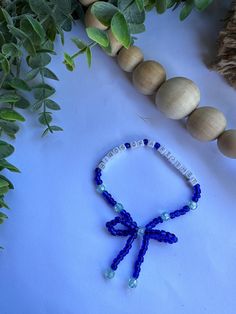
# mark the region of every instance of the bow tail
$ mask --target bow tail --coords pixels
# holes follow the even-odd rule
[[[129,252],[132,246],[133,241],[134,241],[137,236],[138,235],[132,234],[128,239],[124,247],[118,254],[116,258],[115,257],[111,265],[111,269],[115,271],[117,268],[119,264]]]
[[[141,269],[141,265],[144,261],[144,257],[147,251],[149,243],[150,238],[149,235],[145,234],[143,237],[142,245],[140,250],[138,254],[138,257],[135,263],[134,268],[133,274],[133,278],[137,279],[139,276]]]

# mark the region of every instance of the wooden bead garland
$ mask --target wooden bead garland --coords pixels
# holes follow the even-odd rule
[[[133,74],[133,78],[132,76],[134,86],[143,94],[146,95],[152,95],[164,82],[166,78],[166,74],[165,70],[162,65],[157,62],[153,61],[145,61],[141,63],[134,69]]]
[[[225,130],[226,124],[226,119],[223,113],[216,109],[217,108],[209,107],[202,107],[197,109],[188,117],[187,124],[187,128],[191,135],[195,138],[201,141],[210,141],[214,140]]]
[[[198,105],[200,101],[200,93],[199,88],[195,85],[193,81],[183,77],[176,77],[168,80],[163,84],[157,92],[155,101],[157,108],[169,118],[174,119],[181,119],[189,115]]]
[[[220,136],[217,141],[217,144],[220,151],[226,156],[230,158],[236,159],[236,130],[231,129],[231,130],[224,131]]]
[[[110,41],[111,50],[110,54],[105,50],[111,57],[116,56],[119,51],[118,59],[118,63],[123,70],[129,72],[133,72],[133,84],[140,92],[146,95],[152,95],[159,87],[156,97],[156,106],[168,117],[172,119],[181,119],[186,117],[190,114],[187,120],[187,128],[192,136],[202,141],[210,141],[218,138],[217,144],[220,151],[227,157],[236,159],[236,130],[232,130],[224,131],[226,126],[226,119],[223,113],[212,107],[203,107],[196,109],[200,101],[200,93],[198,87],[190,80],[186,78],[173,78],[164,83],[166,79],[166,73],[164,68],[158,63],[154,61],[143,61],[143,55],[141,51],[138,47],[132,46],[128,49],[122,48],[122,45],[115,38],[109,29],[107,33]],[[91,7],[87,14],[86,26],[93,26],[104,30],[108,29],[98,21],[91,13]],[[97,1],[95,0],[79,0],[83,5],[87,6]],[[173,99],[169,93],[174,95]]]
[[[134,46],[131,46],[127,49],[123,47],[119,52],[117,59],[118,63],[122,70],[123,70],[127,72],[132,72],[137,65],[143,61],[144,57],[141,51],[138,47]]]
[[[97,28],[101,30],[105,30],[108,28],[100,22],[94,15],[95,14],[92,14],[91,10],[92,4],[91,7],[90,5],[86,11],[84,20],[86,28],[87,27],[93,27]]]
[[[111,30],[108,30],[107,35],[108,33],[108,37],[110,42],[111,52],[107,52],[108,55],[112,57],[116,56],[119,51],[122,47],[122,44],[116,40],[116,39],[112,33]]]
[[[88,6],[93,3],[97,1],[95,0],[80,0],[80,3],[85,6]]]

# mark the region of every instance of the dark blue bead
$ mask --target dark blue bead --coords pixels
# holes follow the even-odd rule
[[[157,151],[160,147],[160,145],[157,141],[154,146],[154,147]]]
[[[143,141],[145,146],[146,145],[148,144],[148,139],[144,139]]]
[[[186,211],[184,212],[189,212],[190,210],[189,206],[185,206],[182,208]]]
[[[192,201],[197,202],[198,202],[199,198],[197,197],[192,197]]]
[[[95,167],[95,173],[101,173],[101,169],[97,167],[96,169]]]
[[[180,211],[178,210],[175,211],[175,216],[178,217],[180,216]]]
[[[99,179],[95,179],[96,184],[99,185],[103,184],[103,181]]]
[[[171,219],[175,218],[175,213],[173,212],[170,213],[170,217]]]
[[[125,143],[126,148],[128,149],[132,148],[131,147],[130,143]]]

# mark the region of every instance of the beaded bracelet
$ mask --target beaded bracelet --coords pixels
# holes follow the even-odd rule
[[[144,140],[134,141],[130,143],[126,143],[116,147],[106,154],[105,156],[95,169],[95,177],[96,189],[119,216],[118,216],[105,224],[109,232],[114,236],[119,236],[128,237],[127,241],[124,247],[113,260],[109,269],[105,273],[105,278],[110,279],[114,277],[119,264],[129,252],[135,239],[138,237],[142,237],[142,242],[137,259],[134,265],[133,274],[129,280],[128,285],[131,289],[137,287],[137,279],[138,279],[143,261],[148,248],[149,242],[152,239],[162,242],[171,244],[175,243],[179,240],[174,234],[161,230],[153,229],[159,224],[183,215],[191,210],[195,210],[198,206],[198,202],[201,196],[201,191],[200,186],[192,172],[187,169],[184,165],[175,158],[171,152],[157,142],[146,139],[145,138]],[[145,146],[159,153],[171,163],[185,178],[193,189],[193,195],[189,203],[181,208],[171,212],[164,212],[159,216],[155,218],[144,227],[140,227],[132,218],[130,214],[126,211],[121,203],[116,202],[110,193],[106,189],[101,178],[102,176],[102,172],[106,167],[107,163],[117,155],[122,152],[127,150]],[[123,226],[124,229],[115,228],[118,224]]]

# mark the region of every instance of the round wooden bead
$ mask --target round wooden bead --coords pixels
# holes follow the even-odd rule
[[[195,85],[193,81],[183,77],[175,77],[166,81],[160,88],[157,92],[155,101],[157,108],[169,118],[172,119],[181,119],[185,117],[191,113],[198,105],[200,101],[200,93],[199,88]]]
[[[97,1],[95,0],[79,0],[80,3],[85,6],[88,6],[93,3]]]
[[[93,6],[90,6],[86,11],[84,19],[85,23],[85,26],[88,27],[93,27],[97,28],[101,30],[106,30],[107,28],[107,26],[103,25],[94,15],[93,13],[92,15],[91,8]]]
[[[211,141],[217,138],[224,130],[226,126],[226,119],[223,113],[216,109],[217,108],[209,107],[202,107],[197,109],[188,117],[187,124],[187,128],[191,135],[195,138],[201,141]]]
[[[108,55],[113,57],[116,56],[119,51],[122,47],[122,44],[116,40],[116,39],[113,34],[111,30],[108,30],[107,34],[109,39],[111,51],[109,52],[106,51]]]
[[[132,78],[134,86],[143,94],[146,95],[151,95],[162,85],[166,78],[166,74],[165,70],[162,65],[157,62],[153,61],[149,60],[151,61],[145,61],[141,63],[134,69]]]
[[[231,130],[224,131],[219,137],[217,142],[219,150],[226,156],[230,158],[236,159],[236,130],[231,129]]]
[[[142,62],[144,58],[143,55],[142,51],[137,47],[135,46],[131,46],[127,49],[124,47],[120,50],[117,58],[118,63],[122,70],[126,71],[127,72],[132,72],[137,65]]]

